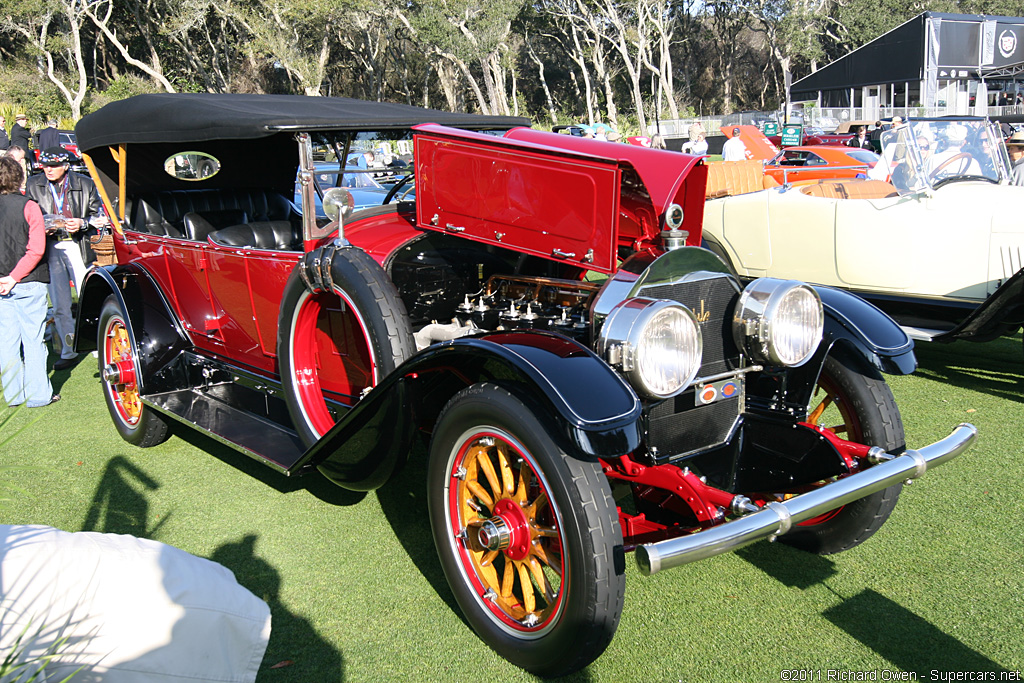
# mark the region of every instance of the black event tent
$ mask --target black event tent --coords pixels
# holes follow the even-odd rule
[[[851,107],[850,90],[866,86],[911,83],[920,83],[921,106],[936,106],[929,100],[938,81],[958,79],[1016,78],[1024,71],[1024,18],[925,12],[792,84],[789,97],[794,101],[819,100],[822,107]]]

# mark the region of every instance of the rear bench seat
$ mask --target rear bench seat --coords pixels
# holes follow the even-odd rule
[[[809,196],[836,199],[879,199],[899,196],[894,186],[884,181],[869,179],[825,179],[800,187],[800,192]]]
[[[136,231],[204,242],[208,239],[227,246],[246,246],[263,249],[302,250],[302,228],[301,217],[291,202],[279,193],[260,189],[205,189],[166,191],[143,193],[134,198],[131,225]]]

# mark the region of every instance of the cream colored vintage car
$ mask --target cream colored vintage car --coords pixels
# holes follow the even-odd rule
[[[886,311],[915,339],[937,341],[964,339],[983,341],[1017,330],[1024,320],[1024,187],[1009,186],[1009,159],[997,128],[983,119],[917,119],[882,135],[883,157],[868,179],[838,179],[783,186],[706,201],[703,239],[743,278],[770,277],[793,278],[852,291]]]

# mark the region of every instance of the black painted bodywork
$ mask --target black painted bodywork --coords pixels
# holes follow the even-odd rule
[[[555,333],[520,332],[495,333],[438,344],[412,357],[366,396],[308,451],[299,467],[317,466],[324,475],[343,487],[364,491],[379,487],[404,463],[418,429],[430,430],[447,400],[463,388],[484,381],[500,384],[540,408],[538,418],[548,423],[549,433],[568,452],[584,458],[609,458],[632,452],[640,445],[639,419],[643,408],[633,391],[612,369],[586,347]]]
[[[931,340],[938,342],[949,342],[962,339],[972,341],[985,342],[1013,332],[1024,324],[1024,268],[1000,285],[998,289],[981,304],[969,301],[934,298],[904,297],[871,293],[858,293],[864,298],[875,304],[901,324],[945,331]]]
[[[84,281],[80,298],[75,338],[77,351],[90,351],[96,349],[99,318],[104,302],[108,296],[114,296],[124,315],[125,323],[141,368],[140,394],[155,393],[180,388],[188,380],[173,373],[174,362],[183,351],[190,349],[192,345],[184,328],[174,314],[163,293],[149,274],[137,262],[119,266],[109,266],[90,270]]]
[[[715,486],[734,492],[790,489],[846,473],[845,463],[831,443],[809,428],[800,427],[827,353],[837,349],[865,357],[882,372],[906,374],[914,370],[913,344],[901,328],[876,307],[842,290],[818,287],[826,315],[824,340],[815,356],[801,367],[750,372],[745,378],[745,403],[722,445],[712,448],[698,443],[688,456],[660,455],[648,446],[649,416],[659,403],[641,401],[620,374],[582,343],[555,333],[532,330],[490,332],[430,346],[408,360],[347,411],[342,405],[339,423],[304,454],[288,419],[279,378],[259,376],[221,360],[198,354],[154,281],[139,264],[92,270],[84,285],[78,332],[78,350],[94,349],[100,308],[112,294],[121,306],[140,361],[142,394],[148,405],[198,428],[288,474],[301,474],[317,469],[340,486],[354,490],[372,490],[386,483],[404,464],[418,434],[430,432],[442,408],[459,390],[478,382],[499,383],[532,407],[558,444],[574,457],[610,459],[625,454],[650,464],[693,462]],[[277,444],[279,452],[265,452],[261,444]]]

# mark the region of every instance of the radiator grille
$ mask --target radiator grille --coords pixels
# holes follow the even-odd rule
[[[698,377],[705,377],[733,370],[739,367],[739,352],[734,342],[731,327],[733,315],[740,293],[734,279],[724,276],[698,280],[654,285],[637,292],[640,296],[678,301],[691,309],[700,321],[703,343],[703,358]],[[691,389],[650,409],[647,436],[648,445],[656,448],[660,457],[679,457],[725,443],[738,419],[743,405],[742,392],[735,398],[720,400],[707,405],[696,405],[695,390]]]
[[[677,301],[687,306],[704,322],[700,323],[703,340],[703,357],[699,376],[708,376],[738,368],[739,353],[733,338],[731,325],[734,311],[739,295],[735,281],[727,276],[699,280],[657,285],[643,288],[638,292],[639,296]]]
[[[651,409],[649,413],[648,445],[657,448],[659,457],[678,457],[719,445],[727,440],[739,416],[741,400],[737,398],[723,400],[707,405],[695,405],[694,391],[690,390]]]

